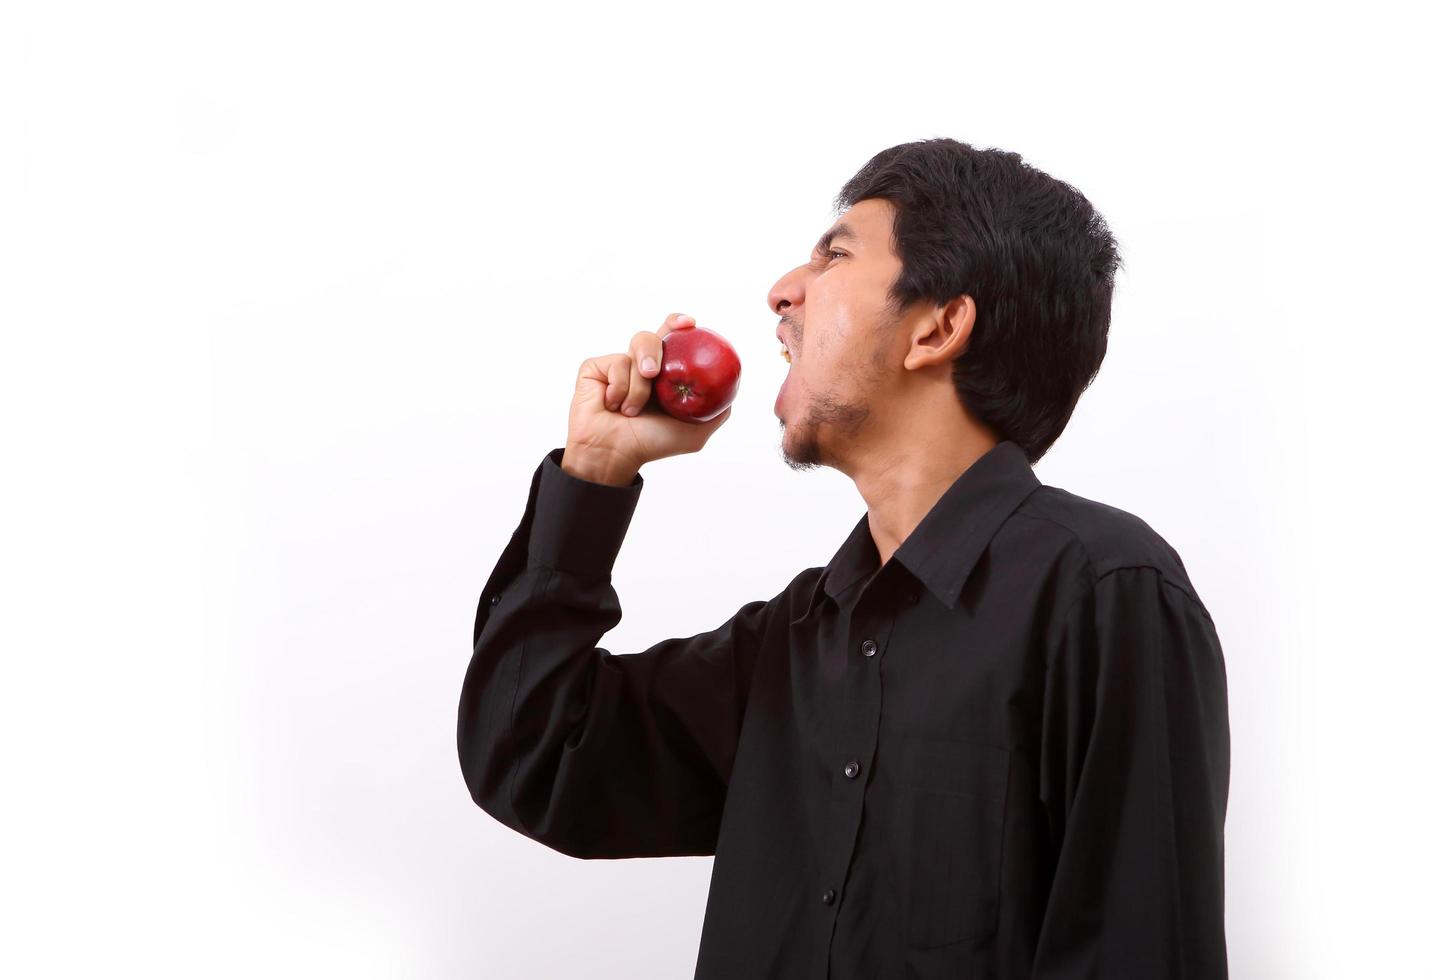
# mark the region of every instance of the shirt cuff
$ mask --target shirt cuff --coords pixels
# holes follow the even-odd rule
[[[584,480],[567,473],[560,467],[565,449],[559,448],[550,452],[542,462],[529,543],[529,557],[533,563],[553,567],[582,577],[609,578],[645,482],[639,472],[630,486],[613,486]]]

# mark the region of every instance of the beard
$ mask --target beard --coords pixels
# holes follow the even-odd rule
[[[793,470],[801,471],[838,464],[840,447],[858,433],[870,417],[870,408],[866,401],[844,401],[822,393],[808,393],[799,412],[791,423],[780,420],[782,431],[781,450],[784,462]]]

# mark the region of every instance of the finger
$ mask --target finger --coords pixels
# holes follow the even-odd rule
[[[631,366],[627,392],[620,409],[625,416],[632,417],[638,415],[648,399],[652,383],[642,376],[642,371],[636,358],[632,357]]]
[[[634,369],[631,374],[629,388],[622,409],[624,413],[633,416],[638,413],[650,397],[652,381],[660,372],[663,356],[663,340],[658,334],[648,331],[642,331],[633,336],[630,349],[630,354]]]
[[[663,338],[672,331],[678,329],[685,329],[695,325],[694,317],[684,314],[672,313],[658,330],[657,335]]]
[[[660,372],[664,354],[664,341],[661,335],[648,331],[643,331],[634,335],[631,342],[630,353],[634,363],[639,367],[640,376],[643,380],[653,378]]]
[[[611,358],[607,365],[607,374],[608,384],[605,396],[605,404],[608,410],[615,411],[619,409],[627,395],[630,384],[630,377],[632,372],[630,356],[619,355]]]
[[[609,363],[612,355],[597,357],[590,357],[583,361],[579,368],[576,383],[577,392],[591,392],[590,399],[604,401],[610,381],[609,372]]]

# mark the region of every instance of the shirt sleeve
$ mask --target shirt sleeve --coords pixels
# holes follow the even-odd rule
[[[1055,635],[1047,666],[1039,780],[1055,864],[1032,974],[1038,980],[1125,978],[1198,980],[1227,977],[1224,919],[1224,827],[1228,790],[1230,741],[1225,664],[1215,626],[1198,598],[1150,567],[1127,567],[1103,573],[1073,605]]]
[[[457,746],[460,765],[472,799],[498,822],[566,854],[587,859],[713,854],[754,663],[775,599],[746,603],[718,628],[683,638],[666,639],[639,653],[616,655],[595,645],[621,618],[621,607],[609,577],[645,480],[638,475],[630,486],[615,487],[582,480],[561,470],[562,448],[548,454],[534,475],[524,515],[480,595],[473,637],[473,651],[458,704]]]

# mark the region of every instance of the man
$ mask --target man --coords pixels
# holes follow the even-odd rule
[[[618,657],[595,645],[622,615],[609,575],[643,486],[642,463],[701,448],[730,412],[697,426],[645,410],[666,334],[693,322],[673,315],[658,332],[636,333],[627,353],[589,359],[580,370],[565,449],[549,452],[534,475],[523,519],[483,590],[458,717],[458,755],[473,800],[501,823],[567,854],[587,858],[715,854],[695,977],[714,978],[1225,978],[1223,839],[1230,751],[1225,670],[1218,636],[1174,549],[1137,516],[1041,483],[1031,469],[1062,431],[1105,354],[1118,245],[1085,197],[1008,153],[930,139],[878,153],[841,191],[838,218],[805,262],[778,280],[767,299],[793,363],[775,407],[790,467],[834,466],[853,480],[869,509],[825,567],[805,568],[775,597],[746,604],[719,628]]]

